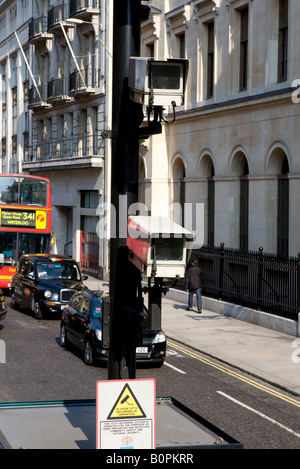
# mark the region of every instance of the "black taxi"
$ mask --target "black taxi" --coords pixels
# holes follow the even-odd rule
[[[94,291],[86,290],[73,295],[69,303],[63,310],[60,329],[60,345],[65,349],[70,345],[83,351],[83,356],[84,362],[88,365],[93,365],[98,361],[107,362],[108,358],[108,349],[104,346],[103,327],[103,306],[106,301],[108,294],[102,291]],[[136,360],[138,364],[147,363],[158,367],[163,365],[166,353],[166,338],[165,333],[161,330],[150,330],[148,322],[148,310],[144,305],[142,316],[141,314],[142,321],[139,328],[137,341],[136,354]]]
[[[35,318],[40,319],[47,315],[54,315],[61,312],[76,291],[81,291],[87,288],[83,283],[88,277],[82,276],[78,265],[76,261],[66,256],[54,254],[27,254],[22,256],[19,261],[17,271],[12,280],[12,307],[17,308],[29,309],[33,311]]]

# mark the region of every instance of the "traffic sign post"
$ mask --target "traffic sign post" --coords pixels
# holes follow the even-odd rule
[[[146,17],[149,12],[149,8],[142,5],[140,0],[114,0],[113,35],[113,85],[112,108],[112,150],[111,165],[112,169],[111,180],[111,203],[115,210],[115,236],[110,239],[110,296],[112,300],[112,306],[110,314],[110,327],[108,369],[108,379],[135,379],[135,368],[138,327],[141,320],[141,275],[137,268],[128,261],[128,249],[126,245],[126,237],[122,238],[122,228],[119,223],[125,211],[127,216],[129,207],[137,203],[138,197],[139,127],[143,120],[143,112],[142,105],[134,102],[130,98],[130,91],[128,86],[129,64],[129,59],[131,55],[140,56],[140,21]],[[125,200],[124,206],[120,204],[120,199]]]
[[[133,380],[121,380],[101,381],[97,382],[96,403],[96,445],[97,449],[154,449],[156,446],[156,421],[155,402],[156,398],[155,393],[156,384],[154,379],[135,379]]]

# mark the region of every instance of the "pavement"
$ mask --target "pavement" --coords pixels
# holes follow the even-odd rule
[[[279,332],[211,311],[203,309],[201,314],[197,313],[196,307],[191,311],[187,311],[187,295],[185,304],[162,296],[162,327],[167,337],[179,343],[190,347],[211,357],[219,360],[279,388],[300,397],[300,338]],[[102,281],[90,277],[84,283],[91,289],[109,289],[109,285]],[[147,301],[145,297],[145,304],[147,307]]]

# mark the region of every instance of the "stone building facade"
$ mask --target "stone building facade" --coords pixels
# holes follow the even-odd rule
[[[141,187],[147,208],[152,214],[160,212],[172,217],[171,208],[174,203],[204,204],[204,243],[217,246],[222,243],[231,248],[257,250],[261,247],[267,252],[295,256],[300,251],[299,236],[300,205],[299,200],[300,169],[298,125],[300,121],[299,92],[300,64],[298,58],[298,41],[300,4],[295,0],[195,0],[184,2],[179,0],[153,1],[151,17],[143,24],[142,54],[156,58],[183,57],[189,59],[189,71],[184,105],[177,108],[175,124],[163,126],[163,134],[153,136],[141,144]]]
[[[50,178],[52,193],[52,231],[54,242],[53,251],[73,256],[85,271],[96,276],[105,276],[108,270],[108,243],[106,234],[98,236],[98,207],[110,192],[108,175],[110,158],[109,141],[102,138],[100,133],[110,127],[110,99],[105,98],[111,95],[112,43],[112,31],[107,26],[112,16],[112,3],[101,0],[50,0],[8,0],[0,2],[0,68],[2,88],[1,102],[2,118],[1,141],[2,173],[27,173]]]
[[[262,247],[264,251],[294,256],[299,253],[300,195],[299,187],[300,169],[298,124],[300,120],[300,72],[298,36],[300,5],[298,0],[149,0],[150,18],[141,24],[141,56],[161,59],[182,57],[190,60],[184,104],[175,108],[175,123],[162,123],[163,132],[140,141],[139,199],[148,214],[168,216],[201,232],[198,243],[250,250]],[[111,139],[102,137],[104,130],[111,129],[112,31],[113,2],[104,0],[0,0],[1,150],[1,171],[5,173],[23,172],[49,177],[52,188],[54,250],[74,256],[88,273],[107,279],[109,266],[109,228],[100,224],[97,207],[109,202]],[[168,122],[172,120],[172,108],[166,107],[164,116]]]

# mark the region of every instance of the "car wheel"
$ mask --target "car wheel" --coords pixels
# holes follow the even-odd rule
[[[66,332],[66,327],[64,323],[62,325],[61,323],[60,334],[60,343],[61,347],[66,348],[67,348],[68,344],[68,342]]]
[[[91,345],[89,340],[86,340],[84,348],[84,360],[85,364],[89,365],[93,365],[94,360],[93,359],[93,354]]]
[[[32,300],[32,308],[31,308],[34,314],[34,317],[37,319],[42,319],[43,316],[42,313],[39,303],[35,302],[34,297]]]

